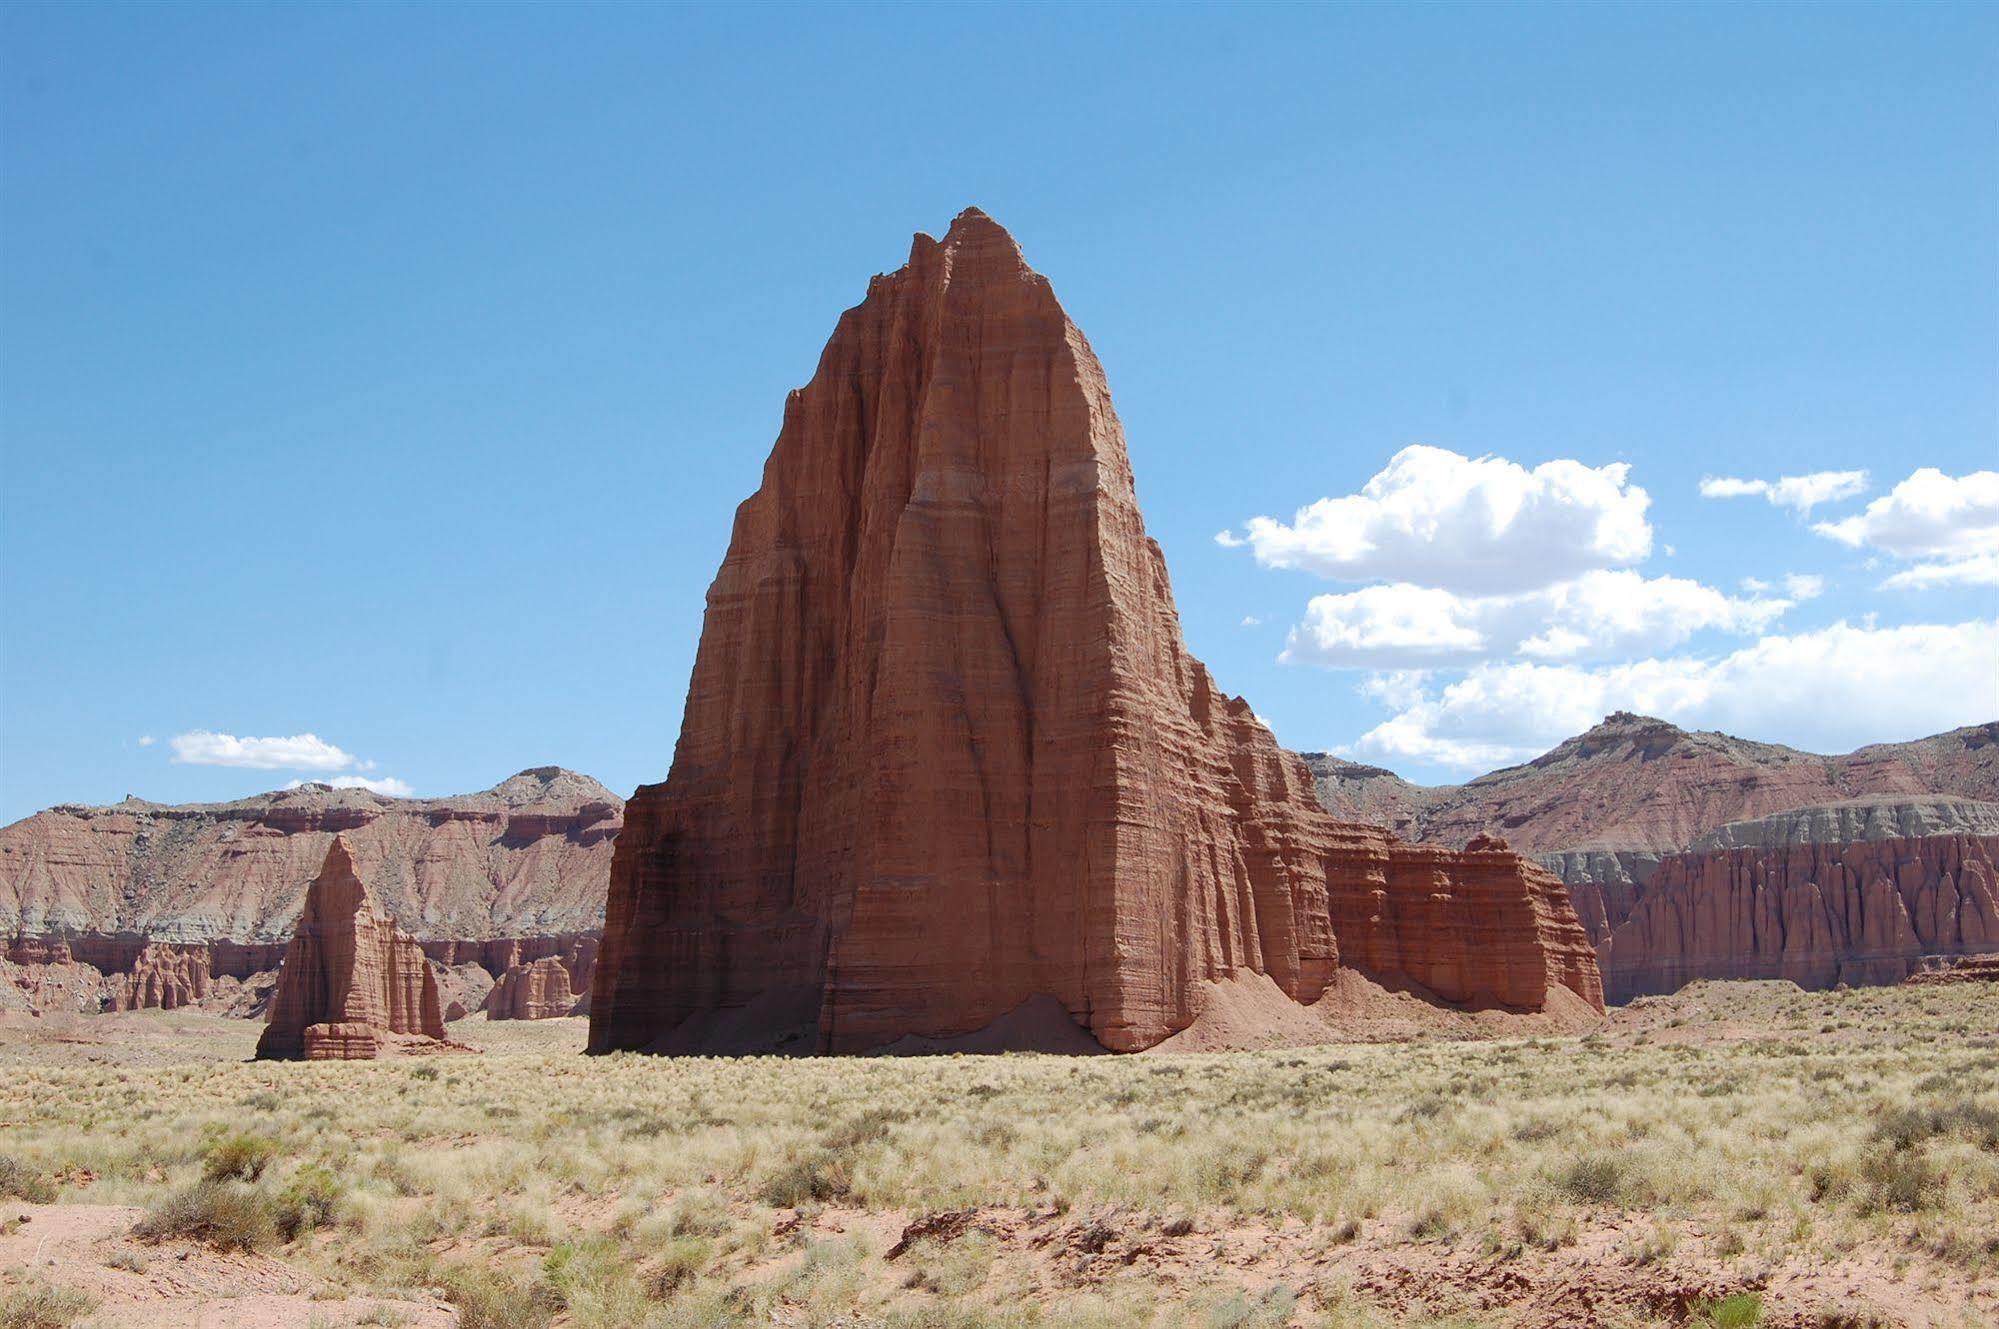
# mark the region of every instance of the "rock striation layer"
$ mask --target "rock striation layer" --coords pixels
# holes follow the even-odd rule
[[[1343,960],[1445,1000],[1539,1011],[1557,987],[1601,1009],[1594,956],[1554,877],[1496,845],[1463,854],[1401,844],[1376,828],[1336,823],[1316,804],[1307,768],[1185,651],[1160,548],[1145,534],[1121,429],[1092,349],[1003,229],[969,209],[940,241],[918,235],[908,261],[842,317],[808,386],[791,394],[761,488],[738,509],[728,553],[712,587],[670,778],[635,794],[617,848],[591,1010],[590,1049],[851,1051],[1039,1023],[1003,1018],[1050,998],[1104,1048],[1151,1047],[1192,1024],[1217,986],[1239,975],[1265,975],[1294,1003],[1319,1001]]]
[[[1612,920],[1598,947],[1606,994],[1617,1002],[1642,994],[1670,992],[1697,978],[1788,979],[1807,989],[1900,982],[1931,958],[1999,953],[1999,835],[1944,830],[1929,834],[1838,837],[1842,820],[1856,815],[1852,804],[1726,826],[1707,838],[1720,843],[1662,857],[1621,918]],[[1875,804],[1877,828],[1905,818],[1913,831],[1925,824],[1913,810]],[[1981,818],[1999,815],[1999,805],[1973,804],[1953,810]]]
[[[496,982],[483,1003],[488,1020],[528,1020],[563,1017],[577,1014],[584,1003],[571,985],[571,972],[560,957],[552,956],[507,969]]]
[[[1529,762],[1489,773],[1462,785],[1427,787],[1410,784],[1391,773],[1321,753],[1306,754],[1322,803],[1336,815],[1373,822],[1409,838],[1456,847],[1478,834],[1504,834],[1518,849],[1535,854],[1606,852],[1666,853],[1686,848],[1697,837],[1722,825],[1798,808],[1869,798],[1916,800],[1939,795],[1999,802],[1999,721],[1903,743],[1872,745],[1844,755],[1824,756],[1708,731],[1688,731],[1656,718],[1620,712]]]
[[[1319,754],[1307,756],[1325,806],[1451,844],[1490,829],[1521,837],[1563,881],[1599,955],[1606,993],[1614,1000],[1670,991],[1695,978],[1790,978],[1808,987],[1899,981],[1924,960],[1999,950],[1990,926],[1985,861],[1999,822],[1999,724],[1973,726],[1909,743],[1879,745],[1827,758],[1714,733],[1690,733],[1660,720],[1620,713],[1532,762],[1453,787],[1422,788],[1383,771]]]
[[[224,804],[162,805],[131,799],[112,807],[59,806],[0,829],[0,955],[26,973],[41,964],[75,964],[97,971],[100,1010],[185,1004],[234,1008],[241,986],[275,970],[303,904],[306,889],[338,834],[386,908],[445,966],[479,964],[495,977],[511,965],[596,944],[614,839],[622,825],[623,802],[595,780],[553,766],[527,770],[482,793],[418,801],[312,784]]]
[[[440,1050],[448,1046],[437,981],[419,945],[400,931],[370,895],[342,838],[335,837],[321,869],[309,887],[296,930],[288,946],[256,1057],[277,1060],[368,1059],[390,1050]]]

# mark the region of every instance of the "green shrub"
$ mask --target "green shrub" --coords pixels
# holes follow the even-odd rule
[[[1694,1323],[1707,1329],[1755,1329],[1762,1321],[1762,1305],[1760,1297],[1750,1293],[1739,1293],[1721,1299],[1698,1301],[1694,1307]]]
[[[683,1236],[672,1239],[664,1246],[644,1277],[645,1295],[654,1300],[667,1300],[696,1279],[707,1266],[711,1244],[701,1237]]]
[[[1999,1149],[1999,1109],[1968,1099],[1944,1105],[1926,1105],[1901,1108],[1887,1115],[1876,1125],[1873,1136],[1899,1150],[1907,1150],[1928,1139],[1946,1135],[1957,1135],[1985,1149]]]
[[[559,1300],[543,1283],[525,1284],[496,1271],[472,1266],[459,1266],[443,1279],[447,1297],[459,1311],[459,1329],[547,1329],[560,1307]]]
[[[331,1170],[321,1165],[309,1165],[299,1171],[275,1200],[274,1219],[280,1233],[286,1241],[293,1241],[317,1229],[332,1226],[337,1222],[346,1191]]]
[[[1887,1210],[1910,1213],[1919,1212],[1934,1205],[1941,1197],[1944,1187],[1944,1178],[1930,1161],[1920,1153],[1896,1151],[1869,1159],[1863,1169],[1868,1188],[1863,1208],[1869,1210]]]
[[[54,1203],[59,1190],[47,1176],[11,1155],[0,1154],[0,1198],[13,1198],[36,1204]]]
[[[811,1201],[828,1201],[849,1195],[851,1185],[851,1168],[844,1156],[827,1153],[818,1153],[792,1161],[766,1179],[759,1191],[759,1197],[764,1203],[778,1208],[796,1207]]]
[[[256,1251],[270,1245],[278,1237],[278,1227],[266,1196],[250,1187],[213,1181],[202,1181],[168,1197],[140,1220],[132,1230],[135,1236],[148,1241],[183,1239],[201,1242],[220,1250]]]
[[[240,1133],[219,1140],[209,1147],[204,1160],[203,1173],[208,1180],[217,1182],[231,1180],[256,1181],[279,1153],[279,1143],[269,1137],[248,1133]]]
[[[1557,1187],[1570,1198],[1582,1203],[1608,1205],[1618,1203],[1624,1192],[1624,1177],[1622,1165],[1612,1157],[1599,1155],[1576,1158],[1555,1179]]]
[[[0,1329],[67,1329],[79,1323],[96,1309],[97,1299],[84,1293],[35,1281],[0,1296]]]

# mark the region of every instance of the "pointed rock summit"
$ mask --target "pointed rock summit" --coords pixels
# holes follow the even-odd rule
[[[843,314],[808,386],[792,393],[759,490],[738,509],[728,553],[713,584],[670,777],[635,794],[615,851],[604,941],[592,996],[591,1049],[852,1051],[1001,1029],[1012,1047],[1074,1040],[1027,1013],[1058,1010],[1111,1050],[1143,1050],[1191,1026],[1224,984],[1290,1008],[1327,999],[1343,960],[1376,980],[1450,1001],[1522,1011],[1602,1008],[1594,958],[1559,881],[1500,847],[1460,853],[1402,845],[1377,828],[1336,823],[1316,805],[1310,773],[1185,650],[1160,548],[1145,533],[1121,428],[1092,348],[1005,230],[976,208],[960,214],[941,243],[919,234],[903,269],[874,279],[863,303]]]
[[[397,929],[391,919],[379,909],[358,874],[343,838],[335,837],[320,872],[309,887],[294,936],[288,946],[265,1029],[257,1045],[256,1058],[284,1060],[369,1059],[387,1052],[456,1049],[446,1038],[437,982],[419,945]]]

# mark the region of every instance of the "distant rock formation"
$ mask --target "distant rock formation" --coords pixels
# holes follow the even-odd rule
[[[564,946],[550,953],[530,953],[518,947],[503,956],[498,979],[482,1005],[489,1019],[541,1019],[586,1014],[599,951],[599,939],[594,936],[570,938]]]
[[[1293,1006],[1320,1001],[1343,961],[1445,1000],[1539,1011],[1551,1000],[1601,1009],[1594,957],[1556,879],[1498,846],[1464,854],[1400,844],[1372,827],[1337,824],[1316,805],[1306,767],[1185,651],[1160,548],[1145,534],[1121,430],[1092,350],[1003,228],[969,209],[941,242],[919,235],[904,269],[872,281],[866,301],[842,316],[810,385],[792,394],[760,490],[738,509],[729,550],[712,588],[671,777],[634,795],[617,849],[591,1012],[590,1049],[852,1051],[1045,1028],[1048,999],[1104,1048],[1143,1050],[1191,1026],[1221,987],[1242,974],[1269,980]]]
[[[1874,745],[1839,756],[1823,756],[1707,731],[1688,731],[1656,718],[1620,712],[1528,763],[1488,773],[1463,785],[1427,787],[1411,784],[1390,773],[1321,753],[1305,754],[1322,802],[1333,814],[1379,824],[1411,839],[1457,848],[1477,834],[1501,834],[1522,851],[1541,855],[1598,851],[1663,853],[1687,848],[1697,836],[1728,823],[1809,806],[1882,796],[1908,800],[1941,795],[1999,802],[1999,721],[1908,742]]]
[[[1841,840],[1816,839],[1695,850],[1663,857],[1628,911],[1598,947],[1606,992],[1612,1000],[1672,991],[1696,978],[1789,979],[1808,989],[1901,982],[1927,958],[1999,951],[1999,835],[1943,833],[1927,836]],[[1725,829],[1738,839],[1763,838],[1753,822]]]
[[[224,804],[167,806],[130,799],[113,807],[60,806],[0,829],[0,956],[15,964],[15,987],[38,964],[82,965],[98,972],[96,1010],[199,1005],[216,1010],[239,1010],[244,983],[257,987],[276,968],[303,903],[306,887],[339,834],[383,903],[442,965],[479,964],[495,977],[511,964],[596,944],[614,839],[622,825],[623,801],[595,781],[558,767],[525,770],[485,793],[417,801],[311,784]],[[82,988],[71,982],[56,997],[62,1003]]]
[[[1999,950],[1999,934],[1991,927],[1989,866],[1999,828],[1999,724],[1973,726],[1909,743],[1875,745],[1844,756],[1822,757],[1712,733],[1690,733],[1660,720],[1620,713],[1535,760],[1458,786],[1426,788],[1319,753],[1308,756],[1321,802],[1448,845],[1490,829],[1517,837],[1565,882],[1599,957],[1606,995],[1613,1001],[1672,990],[1697,978],[1790,978],[1807,987],[1899,982],[1925,959]]]
[[[571,987],[569,970],[560,957],[551,956],[508,969],[495,984],[484,1005],[488,1020],[531,1020],[575,1015],[584,1003]]]
[[[266,1026],[257,1046],[256,1058],[278,1060],[369,1059],[390,1051],[444,1050],[458,1047],[447,1040],[437,982],[420,947],[381,910],[362,881],[343,839],[335,836],[320,872],[310,884],[294,936],[288,946]]]
[[[1976,982],[1999,983],[1999,954],[1949,958],[1926,964],[1903,980],[1906,984],[1921,986],[1942,986]]]

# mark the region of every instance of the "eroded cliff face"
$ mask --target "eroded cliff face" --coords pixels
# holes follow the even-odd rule
[[[370,894],[342,838],[336,837],[308,891],[282,966],[256,1057],[275,1060],[368,1059],[390,1050],[425,1050],[424,1045],[447,1046],[439,987],[419,944],[399,930]]]
[[[88,988],[87,1010],[200,1004],[209,1009],[242,1010],[245,985],[257,986],[279,963],[311,882],[337,834],[387,910],[444,966],[478,963],[496,977],[511,964],[595,947],[613,843],[622,823],[623,801],[589,777],[549,767],[527,770],[483,793],[414,801],[312,784],[224,804],[164,806],[133,799],[112,807],[64,806],[0,829],[0,952],[18,989],[48,988],[65,1010]],[[35,968],[52,964],[78,967],[53,988],[32,979]]]
[[[1605,991],[1614,1002],[1642,994],[1670,992],[1697,978],[1787,978],[1807,988],[1901,982],[1932,958],[1999,953],[1999,836],[1947,832],[1914,837],[1819,839],[1700,849],[1663,857],[1622,919],[1613,924],[1599,945]],[[1757,840],[1771,837],[1752,829],[1726,838]]]
[[[1456,786],[1423,788],[1379,770],[1315,753],[1308,758],[1324,806],[1448,844],[1500,829],[1530,847],[1563,882],[1597,952],[1609,998],[1668,992],[1695,978],[1791,978],[1808,987],[1898,982],[1923,960],[1999,951],[1987,923],[1984,857],[1999,828],[1999,724],[1972,726],[1912,742],[1877,745],[1839,756],[1819,756],[1715,733],[1692,733],[1650,717],[1618,714],[1531,762]]]
[[[792,394],[760,490],[739,508],[728,553],[713,585],[670,778],[633,796],[613,863],[605,935],[592,998],[591,1048],[850,1050],[971,1032],[1050,995],[1106,1048],[1145,1049],[1189,1025],[1212,984],[1240,973],[1267,975],[1295,1002],[1317,1001],[1340,962],[1343,921],[1370,963],[1456,999],[1538,1009],[1552,983],[1599,1002],[1593,956],[1553,877],[1501,850],[1478,860],[1398,844],[1374,828],[1338,825],[1315,804],[1309,772],[1185,650],[1160,548],[1144,532],[1122,435],[1097,358],[1004,229],[972,209],[939,242],[919,235],[904,269],[873,280],[866,301],[842,317],[810,384]]]

